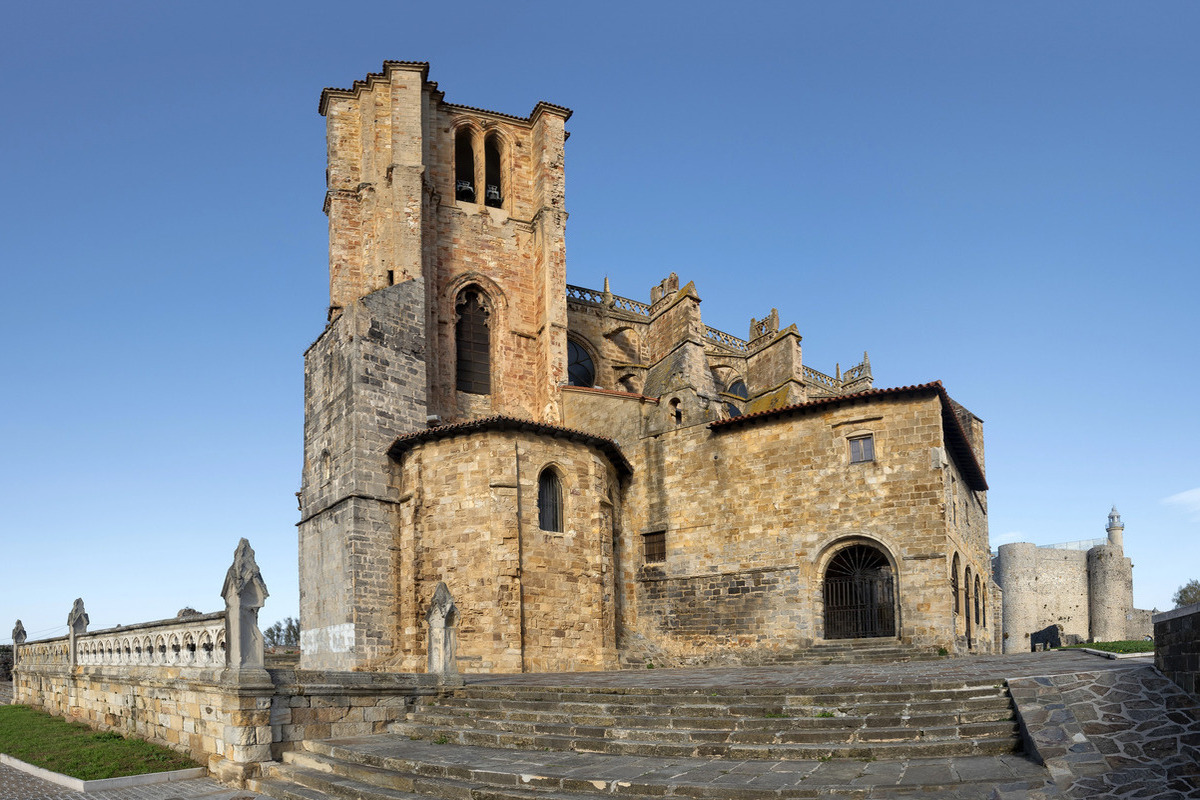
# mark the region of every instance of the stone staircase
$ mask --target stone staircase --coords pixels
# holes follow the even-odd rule
[[[391,734],[350,740],[308,741],[268,769],[249,788],[282,800],[342,797],[360,800],[413,800],[433,797],[460,800],[561,800],[614,795],[707,798],[814,797],[818,796],[891,797],[884,789],[959,798],[987,798],[998,783],[1041,786],[1045,770],[1018,756],[1020,742],[1010,696],[1003,684],[964,685],[948,683],[820,688],[816,689],[700,687],[678,689],[549,687],[509,684],[473,684],[445,696],[420,700],[405,722],[393,724]]]
[[[802,695],[783,690],[659,690],[611,691],[562,687],[552,689],[507,685],[473,686],[445,697],[419,702],[405,722],[393,724],[391,731],[415,739],[472,746],[672,757],[713,757],[743,759],[898,758],[1011,753],[1019,749],[1019,734],[1010,697],[1002,686],[993,685],[937,687],[931,685],[840,688]]]

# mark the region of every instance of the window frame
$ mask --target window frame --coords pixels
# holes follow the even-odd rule
[[[857,434],[851,435],[846,437],[848,448],[848,456],[850,464],[855,464],[870,463],[876,461],[875,436],[873,432],[867,433]],[[869,456],[862,447],[863,442],[869,443]],[[859,451],[857,459],[855,452],[857,443]]]
[[[666,562],[666,529],[642,533],[642,555],[644,564],[661,564]]]
[[[538,526],[540,530],[553,533],[564,533],[565,525],[564,493],[561,478],[554,467],[548,466],[539,471],[538,480],[537,507],[538,511]]]

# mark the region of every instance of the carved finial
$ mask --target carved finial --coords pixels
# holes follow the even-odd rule
[[[607,275],[604,277],[603,290],[606,293],[610,293],[610,287],[609,278]]]
[[[72,633],[78,635],[86,632],[90,620],[86,612],[82,598],[77,598],[74,602],[71,611],[68,616],[67,623]]]
[[[836,380],[840,382],[841,380],[840,363],[835,363],[835,376]]]
[[[254,552],[246,538],[241,538],[234,554],[234,560],[227,573],[221,593],[223,597],[229,598],[230,593],[239,594],[252,582],[260,583],[263,598],[269,595],[256,562]]]
[[[18,619],[12,631],[12,638],[15,645],[23,644],[26,640],[27,636],[25,629],[21,620]]]
[[[869,371],[870,366],[870,362],[868,353],[864,350],[863,362],[864,367]]]

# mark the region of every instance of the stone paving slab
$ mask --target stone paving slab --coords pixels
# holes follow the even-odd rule
[[[1142,798],[1157,800],[1182,800],[1200,797],[1200,704],[1151,666],[1129,665],[1127,669],[1084,672],[1010,680],[1010,688],[1021,719],[1028,748],[1043,759],[1064,796],[1072,798]]]
[[[76,792],[65,787],[45,781],[4,765],[0,765],[0,800],[249,800],[268,799],[263,795],[244,790],[232,789],[205,778],[86,793]]]
[[[744,687],[748,689],[803,689],[860,685],[873,686],[957,682],[975,684],[1020,677],[1124,669],[1138,663],[1137,659],[1115,661],[1076,651],[1048,651],[1037,653],[951,658],[935,661],[807,666],[636,669],[619,671],[509,674],[471,674],[462,676],[467,686],[564,687],[607,690],[634,690],[638,689],[683,690],[707,687]]]

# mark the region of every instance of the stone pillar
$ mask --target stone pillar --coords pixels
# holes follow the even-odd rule
[[[76,641],[78,636],[86,633],[90,621],[81,598],[77,598],[67,618],[69,642],[69,666],[73,668],[77,665],[77,658]]]
[[[226,666],[231,669],[264,669],[264,640],[258,625],[258,612],[265,602],[268,592],[247,539],[242,538],[235,552],[234,561],[227,573],[221,593],[226,603],[226,635],[227,657]]]
[[[446,677],[456,676],[457,672],[456,659],[458,612],[445,582],[439,582],[426,618],[428,626],[427,669],[428,673]]]
[[[13,649],[13,662],[12,666],[14,691],[16,686],[16,673],[18,665],[18,657],[20,646],[26,641],[27,635],[22,622],[19,618],[12,631]]]
[[[272,729],[270,723],[270,709],[274,686],[264,666],[264,640],[258,626],[258,614],[266,599],[268,592],[248,541],[242,537],[235,551],[233,563],[228,570],[221,593],[225,601],[226,669],[223,676],[222,716],[227,720],[223,734],[224,750],[210,760],[208,768],[219,780],[240,785],[257,769],[256,763],[271,760]]]

